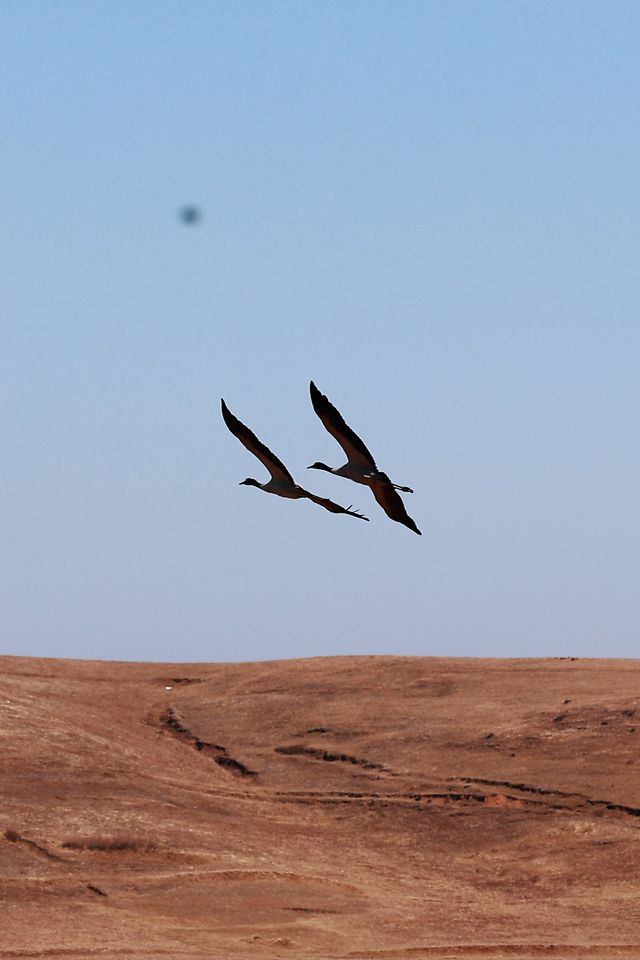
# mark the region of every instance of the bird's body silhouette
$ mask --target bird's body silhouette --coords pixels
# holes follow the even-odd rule
[[[228,428],[247,449],[262,462],[271,475],[266,484],[252,478],[247,478],[240,484],[258,487],[266,492],[289,499],[308,499],[332,513],[344,514],[368,521],[368,518],[350,508],[343,507],[326,498],[315,495],[296,484],[291,474],[279,458],[257,438],[255,434],[230,411],[222,398],[221,403],[222,416]]]
[[[310,386],[311,401],[315,412],[327,430],[341,446],[347,457],[347,463],[337,468],[333,468],[317,461],[308,468],[323,470],[354,481],[369,486],[377,502],[390,518],[406,526],[418,535],[422,533],[408,514],[398,491],[412,493],[411,488],[393,483],[386,473],[379,470],[373,457],[363,441],[346,423],[338,410],[318,389],[312,380]]]

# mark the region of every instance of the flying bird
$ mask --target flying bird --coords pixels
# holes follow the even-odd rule
[[[314,462],[308,469],[319,469],[369,486],[377,502],[391,519],[404,525],[420,536],[421,534],[414,521],[407,513],[403,502],[397,491],[409,493],[413,492],[411,488],[393,483],[386,473],[379,470],[373,457],[361,438],[348,426],[339,412],[311,380],[310,392],[313,408],[327,430],[341,446],[347,457],[347,463],[340,467],[332,468],[321,462]]]
[[[251,430],[233,415],[224,402],[221,398],[222,416],[228,428],[252,454],[260,460],[272,476],[265,484],[248,477],[239,484],[258,487],[266,492],[290,499],[308,499],[331,512],[344,514],[368,521],[366,517],[350,508],[345,508],[328,499],[316,495],[297,485],[289,472],[280,459],[259,440]]]

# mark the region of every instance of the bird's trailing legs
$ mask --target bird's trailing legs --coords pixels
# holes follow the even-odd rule
[[[368,476],[374,479],[377,478],[383,480],[383,482],[388,483],[396,490],[402,492],[408,493],[412,493],[415,491],[413,489],[406,486],[399,485],[394,483],[384,474],[378,473],[372,473],[368,475]]]

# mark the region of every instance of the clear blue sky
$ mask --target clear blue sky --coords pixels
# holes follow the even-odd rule
[[[285,2],[27,1],[0,5],[1,156],[0,611],[4,653],[151,660],[249,660],[329,654],[390,653],[501,656],[635,656],[638,652],[640,541],[639,365],[640,7],[636,2]],[[309,378],[333,399],[391,477],[416,489],[406,502],[423,538],[386,519],[367,489],[304,467],[314,460],[341,464],[341,452],[311,411]],[[237,485],[242,478],[267,474],[226,429],[218,413],[221,395],[310,489],[368,513],[369,525]],[[187,201],[202,205],[206,219],[196,227],[181,226],[175,212]]]

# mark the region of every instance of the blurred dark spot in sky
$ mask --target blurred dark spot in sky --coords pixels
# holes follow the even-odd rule
[[[194,205],[185,205],[179,209],[179,218],[184,225],[194,225],[199,223],[203,218],[203,214],[201,209]]]

